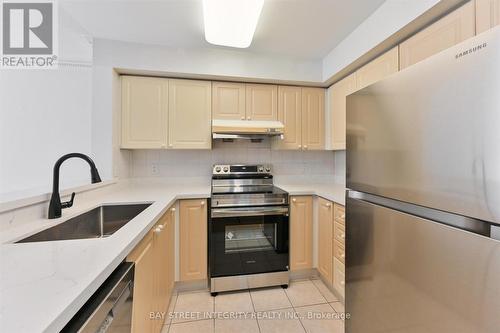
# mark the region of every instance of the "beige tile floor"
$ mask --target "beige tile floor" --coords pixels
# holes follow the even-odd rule
[[[169,311],[172,315],[167,317],[162,333],[224,333],[228,332],[249,333],[305,333],[327,333],[344,333],[344,323],[337,314],[344,312],[344,307],[319,279],[306,279],[308,280],[292,281],[288,289],[277,287],[221,293],[216,297],[212,297],[208,291],[182,292],[173,296]]]

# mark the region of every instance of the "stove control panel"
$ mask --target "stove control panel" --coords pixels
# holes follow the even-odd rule
[[[235,174],[270,174],[272,170],[271,165],[213,165],[213,175]]]

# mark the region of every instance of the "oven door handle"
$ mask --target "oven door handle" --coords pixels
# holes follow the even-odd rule
[[[289,211],[288,207],[259,207],[257,208],[235,208],[231,209],[229,208],[211,209],[211,217],[215,218],[222,217],[241,217],[252,216],[275,215],[283,215],[288,216]]]

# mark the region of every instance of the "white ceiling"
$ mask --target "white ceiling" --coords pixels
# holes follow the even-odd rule
[[[266,0],[262,12],[252,44],[246,51],[267,55],[280,55],[292,58],[317,60],[321,59],[385,1],[383,0]],[[209,44],[204,40],[202,0],[61,0],[63,8],[95,38],[108,39],[149,44],[163,45],[181,48],[225,48]]]

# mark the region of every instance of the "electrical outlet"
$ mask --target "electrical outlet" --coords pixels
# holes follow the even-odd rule
[[[157,164],[153,163],[151,166],[151,174],[154,175],[158,175],[159,173],[159,169]]]

